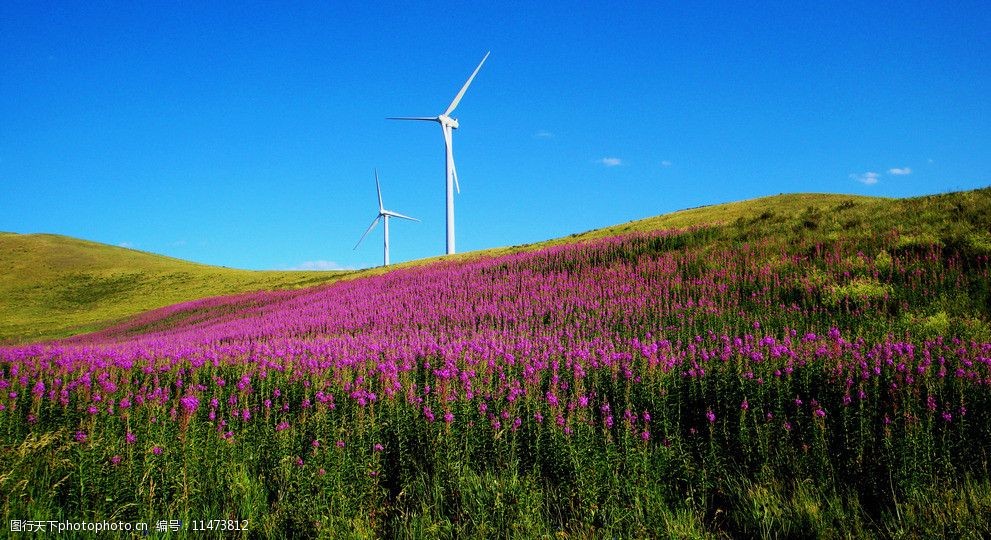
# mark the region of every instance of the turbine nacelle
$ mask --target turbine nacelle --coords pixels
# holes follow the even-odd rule
[[[459,124],[456,118],[453,118],[445,114],[437,117],[437,121],[443,126],[448,127],[452,129],[458,129]]]

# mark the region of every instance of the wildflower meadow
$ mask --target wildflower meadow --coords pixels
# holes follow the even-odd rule
[[[644,231],[514,253],[427,264],[303,290],[262,292],[204,299],[155,310],[100,332],[60,341],[0,347],[0,505],[9,519],[217,519],[246,521],[245,537],[922,537],[991,535],[991,478],[988,467],[991,432],[991,257],[978,241],[954,242],[891,228],[850,235],[823,235],[822,218],[809,211],[785,234],[753,234],[768,215],[726,225]]]

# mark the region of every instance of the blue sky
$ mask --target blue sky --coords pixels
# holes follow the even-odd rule
[[[693,206],[788,192],[828,192],[904,197],[991,185],[991,10],[984,3],[857,3],[810,7],[787,1],[742,8],[736,3],[555,4],[543,3],[369,5],[365,1],[286,7],[272,3],[229,5],[9,1],[0,3],[0,231],[58,233],[223,266],[256,269],[374,266],[381,263],[381,227],[355,252],[352,247],[377,212],[372,169],[378,168],[387,208],[420,218],[422,223],[394,221],[390,233],[393,262],[439,255],[444,252],[443,139],[435,124],[386,121],[386,116],[441,114],[486,51],[492,53],[458,108],[454,147],[463,192],[456,199],[458,251],[534,242]]]

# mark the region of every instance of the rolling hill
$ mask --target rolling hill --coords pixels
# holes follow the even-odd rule
[[[255,290],[297,288],[333,281],[348,272],[248,271],[208,266],[154,254],[57,235],[0,233],[0,342],[19,342],[58,338],[98,329],[140,312],[193,299]]]

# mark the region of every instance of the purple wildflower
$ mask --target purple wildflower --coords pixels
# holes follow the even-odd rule
[[[192,395],[187,395],[180,399],[180,403],[182,407],[185,412],[190,414],[194,412],[197,408],[199,404],[199,399]]]

